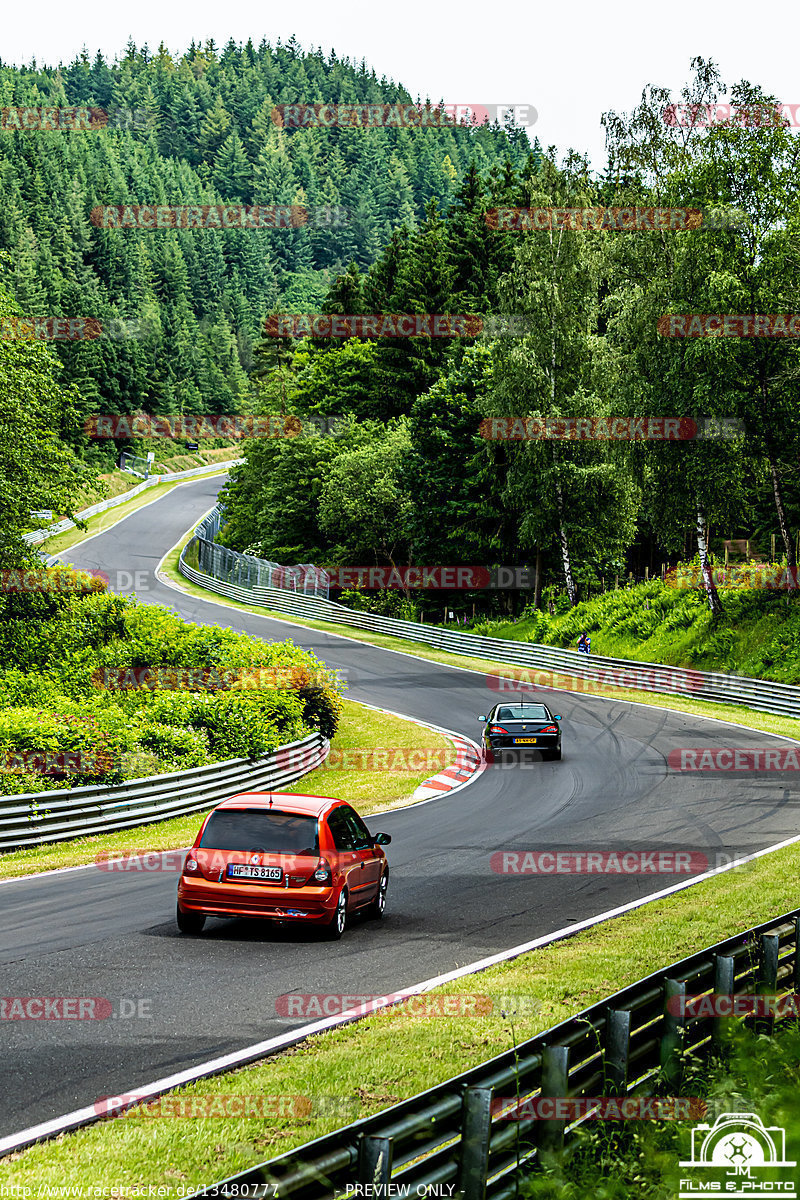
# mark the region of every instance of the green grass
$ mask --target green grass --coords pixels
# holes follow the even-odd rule
[[[455,759],[455,751],[442,735],[395,716],[374,711],[346,698],[344,713],[332,745],[335,751],[349,751],[356,764],[318,768],[285,790],[289,792],[329,795],[348,800],[365,816],[407,803],[416,787],[442,767],[437,765],[424,770],[398,769],[377,772],[359,765],[353,749],[375,750],[389,746],[407,749],[433,749],[431,757],[438,765],[439,754],[448,762]],[[42,871],[91,863],[97,855],[111,851],[126,853],[182,848],[192,843],[205,813],[201,812],[115,833],[88,837],[0,854],[0,879],[17,877]]]
[[[588,1121],[565,1147],[564,1153],[553,1158],[524,1181],[519,1194],[527,1200],[582,1200],[586,1197],[602,1197],[606,1200],[674,1200],[680,1190],[680,1179],[689,1175],[697,1186],[702,1175],[708,1189],[709,1172],[680,1168],[679,1161],[688,1159],[691,1148],[691,1131],[698,1121],[631,1121],[621,1122]],[[702,1120],[711,1125],[722,1112],[748,1112],[757,1114],[766,1126],[776,1126],[786,1131],[786,1148],[788,1153],[800,1143],[800,1111],[796,1102],[800,1083],[800,1029],[788,1023],[772,1038],[760,1036],[738,1024],[720,1057],[707,1061],[687,1057],[681,1094],[704,1100],[708,1108]],[[742,1179],[739,1184],[759,1195],[759,1171],[754,1171],[752,1180]],[[720,1190],[710,1194],[724,1194],[725,1181],[718,1170],[710,1172],[710,1179],[722,1184]],[[769,1167],[762,1178],[771,1181],[780,1177]],[[765,1182],[765,1190],[769,1193],[772,1184]],[[780,1179],[786,1180],[785,1167]]]
[[[575,609],[553,615],[542,611],[529,614],[518,621],[484,621],[473,631],[485,636],[574,648],[581,630],[591,633],[593,654],[708,671],[720,671],[789,683],[800,683],[800,598],[790,598],[785,592],[720,589],[723,616],[713,620],[702,591],[671,587],[655,579],[647,583],[608,592],[578,605]]]
[[[93,536],[105,532],[136,511],[157,499],[181,484],[189,481],[181,481],[159,483],[147,489],[125,502],[88,518],[83,529],[74,528],[45,540],[39,548],[49,555],[60,554]],[[210,472],[205,478],[213,478],[217,472]],[[136,478],[134,486],[144,481]],[[219,473],[228,473],[222,469]]]
[[[792,846],[559,942],[435,990],[431,995],[484,996],[493,999],[492,1011],[466,1012],[461,1000],[458,1015],[447,1015],[432,1001],[427,1014],[398,1009],[372,1014],[353,1026],[315,1036],[299,1046],[252,1066],[181,1089],[182,1098],[237,1096],[333,1098],[354,1109],[344,1107],[339,1117],[321,1115],[275,1118],[121,1118],[92,1126],[0,1161],[0,1184],[35,1185],[45,1182],[85,1188],[134,1187],[143,1183],[166,1187],[168,1196],[214,1182],[433,1086],[512,1047],[656,969],[797,906],[796,878],[800,869],[800,846]],[[535,904],[535,879],[531,878],[531,904]],[[344,936],[357,939],[357,929]]]
[[[358,1109],[339,1118],[312,1115],[297,1119],[148,1119],[143,1127],[135,1117],[106,1122],[33,1148],[0,1163],[0,1182],[35,1186],[45,1180],[85,1188],[135,1187],[143,1182],[165,1186],[170,1196],[223,1178],[441,1082],[513,1046],[660,967],[796,907],[800,846],[791,846],[566,939],[437,990],[432,994],[481,995],[495,998],[491,1012],[425,1015],[400,1009],[372,1015],[356,1025],[315,1037],[298,1047],[253,1066],[183,1089],[181,1096],[291,1096],[357,1098]],[[792,737],[800,737],[800,722],[733,706],[621,690],[612,695],[696,715],[706,715]],[[293,617],[291,623],[326,630],[425,659],[487,673],[502,674],[502,664],[443,653],[394,638]],[[164,561],[186,591],[209,601],[213,595],[176,576],[177,547]],[[285,614],[218,600],[226,606],[286,620]],[[562,1194],[584,1196],[586,1190]],[[531,902],[536,903],[533,876]],[[517,1006],[508,996],[522,997]]]
[[[521,670],[517,664],[502,662],[501,651],[492,659],[475,658],[443,651],[396,637],[318,620],[313,620],[227,599],[191,583],[178,572],[177,563],[180,551],[193,535],[190,531],[165,557],[161,565],[162,572],[175,582],[189,595],[226,607],[330,633],[425,660],[470,670],[480,674],[499,676]],[[650,705],[693,715],[708,717],[800,740],[800,720],[766,713],[743,706],[718,703],[624,688],[610,688],[595,702],[626,701]],[[487,684],[487,705],[497,693],[489,692]]]

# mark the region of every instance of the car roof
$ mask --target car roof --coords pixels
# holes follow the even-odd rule
[[[543,708],[547,711],[550,711],[547,704],[543,701],[526,701],[522,702],[509,700],[497,703],[492,711],[505,707],[516,708]]]
[[[344,803],[336,798],[299,794],[291,794],[276,792],[243,792],[228,798],[217,805],[215,811],[219,809],[251,809],[256,808],[273,809],[318,817],[331,806]]]

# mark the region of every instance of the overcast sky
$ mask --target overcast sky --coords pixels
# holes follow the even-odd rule
[[[4,12],[0,55],[4,63],[52,65],[70,61],[85,45],[92,57],[98,48],[110,59],[123,51],[129,37],[154,51],[162,40],[177,55],[193,39],[275,41],[295,35],[303,46],[365,61],[378,73],[403,84],[413,95],[454,103],[532,105],[539,114],[533,129],[543,144],[587,152],[596,171],[605,163],[605,144],[599,116],[604,109],[631,110],[648,82],[678,90],[689,75],[693,55],[714,58],[727,85],[745,77],[789,104],[800,103],[796,36],[800,20],[792,6],[762,13],[748,5],[675,5],[614,0],[613,4],[574,0],[561,3],[490,4],[467,0],[445,3],[394,3],[390,0],[300,0],[293,4],[266,4],[248,0],[215,4],[170,0],[138,0],[133,4],[66,4],[61,0],[38,0],[34,5],[9,4]]]

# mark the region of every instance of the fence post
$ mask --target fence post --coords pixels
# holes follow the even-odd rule
[[[364,1135],[361,1139],[359,1150],[358,1175],[358,1182],[362,1184],[388,1184],[391,1178],[393,1151],[393,1137],[387,1137]],[[384,1193],[388,1190],[384,1187],[379,1190]]]
[[[459,1169],[457,1189],[466,1200],[485,1200],[489,1163],[489,1147],[491,1127],[493,1088],[473,1086],[465,1089],[463,1098]]]
[[[607,1090],[612,1095],[622,1095],[627,1091],[631,1014],[629,1010],[609,1010],[607,1018],[605,1057]]]
[[[727,995],[732,996],[734,991],[734,958],[730,956],[714,955],[715,970],[714,983],[714,996]],[[712,1042],[718,1047],[725,1043],[729,1025],[728,1018],[717,1015],[713,1017],[712,1036]]]
[[[660,1063],[665,1082],[671,1087],[680,1087],[682,1073],[681,1054],[685,1024],[685,997],[686,987],[685,982],[672,979],[665,979],[664,984],[665,1009],[664,1016],[664,1029],[660,1045]]]
[[[775,996],[777,992],[778,958],[779,950],[779,936],[775,934],[762,934],[760,941],[759,977],[756,992],[761,995]],[[771,1034],[774,1028],[774,1014],[775,1004],[771,1003],[768,1010],[769,1014],[756,1022],[755,1028],[759,1031]]]
[[[793,990],[795,994],[800,993],[800,914],[795,918],[794,931],[794,955]]]
[[[561,1046],[548,1046],[543,1049],[542,1058],[542,1073],[541,1094],[543,1098],[563,1098],[567,1096],[568,1078],[568,1064],[569,1048]],[[540,1151],[557,1152],[563,1148],[566,1121],[562,1119],[541,1120],[538,1127],[538,1147]]]

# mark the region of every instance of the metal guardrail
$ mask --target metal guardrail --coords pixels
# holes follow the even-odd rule
[[[775,714],[800,718],[800,687],[731,674],[694,671],[652,663],[586,655],[557,647],[482,636],[359,612],[328,600],[292,594],[276,588],[241,583],[239,579],[222,580],[189,565],[185,559],[196,538],[182,550],[178,570],[191,581],[228,598],[309,619],[331,622],[399,637],[469,657],[481,658],[522,668],[519,688],[497,684],[506,692],[535,690],[547,686],[598,695],[615,688],[679,695],[717,703],[747,706]],[[558,674],[570,676],[559,683]]]
[[[150,473],[149,469],[155,457],[149,454],[147,457],[138,456],[129,451],[123,451],[120,456],[119,465],[120,470],[137,475],[141,478],[145,479],[149,478]]]
[[[75,515],[82,520],[124,503],[149,488],[159,483],[209,474],[238,465],[244,460],[236,459],[164,475],[151,475],[142,483],[120,495],[98,503],[79,512]],[[68,518],[47,527],[35,530],[23,535],[23,540],[29,545],[37,545],[54,535],[75,527],[75,521]]]
[[[521,1112],[520,1119],[504,1120],[498,1100],[514,1097],[514,1102],[543,1098],[651,1095],[657,1082],[677,1097],[682,1084],[682,1055],[687,1051],[706,1056],[724,1047],[727,1019],[681,1015],[684,997],[711,993],[724,996],[789,995],[800,992],[800,908],[746,931],[654,973],[512,1049],[432,1089],[195,1193],[194,1197],[252,1197],[277,1195],[280,1200],[329,1200],[355,1185],[384,1185],[364,1195],[394,1195],[424,1195],[424,1188],[450,1184],[468,1200],[510,1200],[517,1195],[520,1175],[535,1170],[542,1150],[558,1149],[581,1122],[544,1119]],[[776,1024],[775,1016],[759,1019],[758,1028],[770,1033]]]
[[[327,599],[329,592],[329,577],[325,571],[310,564],[300,564],[288,567],[248,554],[241,553],[216,544],[216,539],[222,524],[222,509],[217,505],[198,525],[191,543],[197,549],[199,569],[206,575],[226,585],[231,585],[249,593],[262,588],[277,589],[316,598]]]
[[[238,790],[276,790],[295,781],[322,763],[329,753],[329,740],[317,732],[279,748],[261,759],[233,759],[204,766],[126,782],[110,787],[89,786],[60,790],[0,797],[0,851],[108,832],[209,809]]]

